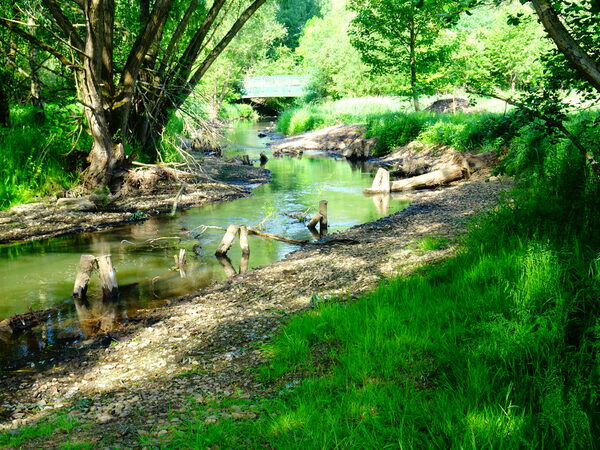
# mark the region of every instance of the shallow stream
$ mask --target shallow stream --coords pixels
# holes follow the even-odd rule
[[[247,153],[252,160],[258,160],[261,150],[270,158],[265,167],[272,172],[272,181],[253,190],[252,197],[195,208],[178,214],[174,217],[156,217],[143,222],[105,231],[10,245],[0,246],[0,321],[18,314],[60,306],[42,325],[15,337],[0,337],[0,369],[12,369],[25,366],[35,366],[36,362],[53,357],[52,353],[111,329],[140,309],[162,306],[167,299],[190,293],[224,278],[233,270],[238,271],[242,262],[237,242],[228,253],[229,259],[218,261],[214,256],[214,252],[223,235],[222,231],[209,229],[198,235],[200,225],[226,227],[230,224],[254,226],[261,223],[265,231],[297,239],[312,239],[311,233],[304,224],[283,214],[318,211],[319,201],[324,199],[329,201],[329,233],[377,219],[402,209],[408,205],[398,200],[366,197],[361,191],[372,183],[375,168],[370,163],[356,164],[318,152],[305,153],[301,158],[273,158],[266,145],[270,138],[258,138],[258,130],[266,125],[239,123],[228,132],[228,148],[223,155],[229,157]],[[116,302],[101,302],[97,278],[92,278],[88,302],[74,302],[71,296],[77,264],[83,253],[98,255],[111,253],[120,289],[120,299]],[[250,235],[249,269],[277,261],[299,247]],[[185,277],[173,269],[175,254],[181,246],[189,250]],[[160,240],[151,245],[134,245],[153,239],[187,236],[186,241]],[[201,249],[197,257],[190,249],[197,243]]]

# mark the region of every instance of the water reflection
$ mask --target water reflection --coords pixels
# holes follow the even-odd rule
[[[78,319],[84,338],[88,339],[110,331],[114,328],[114,324],[117,312],[115,302],[110,300],[85,298],[85,299],[75,299],[75,306]]]

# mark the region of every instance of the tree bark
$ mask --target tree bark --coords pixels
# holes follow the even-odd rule
[[[5,92],[4,87],[0,85],[0,125],[7,127],[9,126],[10,118],[10,105],[8,99],[7,93]]]
[[[35,121],[39,124],[44,123],[46,119],[44,108],[44,104],[41,95],[39,72],[39,66],[37,62],[37,48],[31,44],[29,54],[30,78],[30,90],[32,105],[34,109],[34,115]],[[36,35],[35,21],[31,17],[28,22],[28,23],[32,36]]]
[[[546,0],[531,0],[535,10],[540,20],[546,31],[555,43],[559,49],[573,66],[596,90],[600,91],[600,64],[587,54],[579,45],[571,35],[560,19],[550,2]]]
[[[414,22],[412,22],[409,28],[410,33],[409,42],[409,54],[410,76],[411,89],[413,104],[415,111],[420,111],[419,97],[417,89],[416,57],[416,36]]]
[[[425,174],[403,180],[395,181],[391,184],[391,191],[394,192],[422,189],[437,187],[462,178],[464,175],[463,168],[459,166],[450,166],[445,168]]]

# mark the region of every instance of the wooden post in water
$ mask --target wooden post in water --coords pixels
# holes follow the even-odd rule
[[[250,253],[250,250],[248,238],[248,230],[246,226],[241,226],[239,229],[240,237],[239,235],[240,242],[240,246],[242,251],[242,255],[247,257]]]
[[[227,254],[232,245],[236,235],[238,233],[239,227],[235,225],[231,224],[228,228],[224,236],[215,253],[216,256],[223,256]]]
[[[319,211],[321,216],[320,223],[320,231],[322,235],[327,230],[328,224],[328,202],[327,200],[323,200],[321,201],[320,202],[320,209]]]
[[[175,268],[179,270],[181,278],[182,278],[186,277],[185,266],[187,265],[186,254],[186,250],[184,249],[180,249],[178,255],[174,255],[175,264]]]
[[[315,229],[317,224],[321,223],[322,217],[320,213],[315,213],[307,225],[308,228],[311,229]]]
[[[81,256],[79,264],[77,270],[76,278],[73,290],[73,297],[77,299],[85,298],[89,282],[92,274],[94,270],[97,266],[96,259],[93,255],[85,254]]]
[[[103,298],[107,300],[116,299],[119,295],[118,286],[115,271],[113,267],[112,260],[110,255],[104,255],[96,258],[103,294]]]

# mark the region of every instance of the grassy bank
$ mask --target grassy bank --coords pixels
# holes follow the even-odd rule
[[[46,105],[46,121],[42,124],[37,124],[34,118],[34,112],[32,107],[15,106],[11,112],[11,128],[0,128],[0,209],[4,209],[16,204],[28,202],[38,196],[46,195],[61,189],[68,189],[77,179],[77,149],[89,146],[89,139],[76,122],[75,106]]]
[[[544,128],[532,123],[515,132],[503,165],[509,173],[521,176],[518,188],[498,208],[473,223],[458,255],[440,266],[422,268],[413,276],[384,281],[376,291],[356,301],[315,302],[313,310],[294,318],[265,350],[270,362],[257,373],[271,394],[249,400],[215,399],[204,406],[193,402],[170,429],[163,446],[171,448],[219,446],[254,448],[432,448],[594,448],[600,428],[599,413],[600,283],[600,184],[568,141],[546,135]],[[577,131],[583,141],[597,142],[597,132],[583,126]],[[585,122],[581,117],[570,124],[575,128]]]

